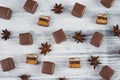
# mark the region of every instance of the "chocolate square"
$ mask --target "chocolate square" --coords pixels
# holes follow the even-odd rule
[[[12,10],[9,8],[0,6],[0,18],[7,19],[7,20],[10,19],[12,14]]]
[[[66,40],[66,36],[63,30],[61,29],[57,31],[56,31],[52,34],[56,43],[59,44],[65,41]]]
[[[70,58],[69,61],[69,67],[72,68],[80,68],[81,67],[80,64],[80,58],[74,57],[75,58]]]
[[[75,3],[74,7],[71,13],[73,15],[77,17],[81,18],[85,12],[86,6],[83,5],[78,3]]]
[[[105,14],[98,14],[97,16],[96,23],[99,24],[107,24],[108,22],[107,15]]]
[[[90,41],[90,43],[96,47],[100,47],[100,46],[102,43],[104,36],[104,35],[98,32],[95,32]]]
[[[23,8],[28,12],[32,14],[34,14],[34,13],[36,10],[38,6],[37,2],[32,0],[27,0]]]
[[[53,62],[50,62],[44,61],[42,67],[42,73],[48,74],[52,75],[54,73],[55,65]]]
[[[101,0],[101,4],[107,8],[109,8],[114,4],[115,0]]]
[[[5,72],[6,71],[8,71],[14,69],[15,67],[14,63],[12,58],[8,57],[10,58],[7,58],[3,60],[0,61],[1,63],[2,70]]]
[[[43,16],[42,14],[39,18],[38,24],[42,26],[46,26],[47,28],[49,26],[50,18],[49,16]]]
[[[26,63],[31,64],[38,64],[38,55],[36,54],[27,54]]]
[[[106,65],[107,66],[103,66],[103,67],[99,74],[102,78],[103,76],[103,79],[110,80],[110,78],[114,75],[115,71],[108,66]]]
[[[19,40],[21,45],[32,45],[33,43],[33,39],[31,34],[29,33],[22,33],[20,34],[19,35]]]

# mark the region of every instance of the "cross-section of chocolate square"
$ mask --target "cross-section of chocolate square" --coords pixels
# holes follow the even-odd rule
[[[108,23],[108,19],[106,14],[98,14],[97,16],[96,23],[99,24],[107,24]]]
[[[80,64],[80,58],[69,58],[69,67],[72,68],[80,68],[81,67]]]
[[[47,28],[49,26],[50,18],[49,16],[43,16],[42,14],[39,18],[38,24],[42,26],[46,26]]]
[[[38,55],[36,54],[27,54],[26,63],[31,64],[38,64]]]
[[[111,80],[109,79],[114,75],[115,71],[108,66],[106,65],[107,66],[103,66],[103,67],[99,74],[102,78],[103,76],[103,79],[107,80]]]
[[[96,47],[100,47],[100,46],[102,43],[104,36],[104,35],[98,32],[95,32],[92,37],[90,41],[90,43]]]
[[[55,65],[53,62],[50,62],[44,61],[42,67],[42,73],[48,74],[52,75],[54,73]]]
[[[2,69],[4,72],[7,71],[14,69],[15,67],[13,59],[9,57],[10,58],[6,58],[6,59],[0,61]]]
[[[19,40],[21,45],[32,45],[33,43],[33,39],[31,34],[29,33],[22,33],[20,34],[19,35]]]
[[[75,3],[75,4],[71,13],[73,15],[77,17],[81,18],[85,12],[86,6],[83,5],[78,3]]]
[[[57,31],[56,31],[52,34],[56,43],[59,44],[66,40],[66,36],[63,30],[61,29]]]
[[[32,14],[34,14],[34,13],[36,10],[38,6],[37,2],[32,0],[27,0],[23,8],[28,12]]]

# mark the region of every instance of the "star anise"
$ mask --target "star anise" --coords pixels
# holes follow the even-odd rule
[[[120,37],[120,32],[118,24],[115,26],[113,26],[113,30],[114,29],[113,31],[115,37],[116,36]]]
[[[30,76],[30,75],[23,74],[17,77],[21,78],[21,80],[28,80]]]
[[[95,57],[96,56],[91,56],[91,59],[87,60],[92,63],[89,64],[94,66],[92,67],[95,69],[97,65],[98,67],[98,64],[101,64],[100,60],[98,60],[99,56]]]
[[[83,40],[83,35],[81,34],[81,30],[80,32],[75,32],[75,34],[72,38],[76,39],[74,40],[77,41],[78,44],[80,42],[83,43],[84,38]]]
[[[51,10],[58,14],[62,13],[63,11],[61,10],[65,7],[62,7],[62,4],[58,4],[56,3],[54,7],[55,8]]]
[[[50,45],[48,45],[47,41],[44,45],[44,43],[41,43],[42,47],[38,48],[41,50],[41,54],[44,54],[45,55],[51,51],[50,47],[52,46]]]
[[[66,80],[66,78],[65,77],[61,77],[61,78],[58,79],[60,80]]]
[[[10,34],[10,30],[9,32],[6,28],[4,31],[3,29],[1,34],[3,35],[2,38],[2,39],[6,40],[9,39]]]
[[[119,55],[120,54],[120,50],[118,50]]]

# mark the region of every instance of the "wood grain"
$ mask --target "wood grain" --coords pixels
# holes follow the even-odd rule
[[[0,80],[20,80],[17,76],[21,74],[26,74],[24,73],[31,75],[31,76],[30,80],[57,80],[58,77],[65,77],[69,79],[67,80],[104,80],[99,76],[99,72],[104,65],[108,65],[115,70],[115,74],[112,78],[111,80],[120,80],[120,55],[116,52],[120,49],[120,45],[119,38],[113,36],[112,29],[113,25],[118,24],[120,25],[120,8],[119,10],[120,4],[120,0],[116,0],[115,4],[109,9],[106,8],[100,4],[99,0],[37,0],[37,1],[39,5],[35,14],[30,14],[26,12],[23,8],[23,6],[25,2],[25,0],[0,0],[0,6],[10,7],[13,11],[12,18],[9,20],[0,19],[0,31],[5,28],[11,31],[12,32],[11,37],[9,40],[5,41],[1,39],[0,40],[0,60],[1,60],[8,57],[13,57],[16,67],[15,69],[8,72],[2,72],[1,66],[0,69]],[[82,4],[87,6],[84,16],[82,18],[78,18],[71,15],[71,11],[73,7],[75,2],[78,2]],[[99,49],[93,46],[89,43],[92,35],[95,31],[97,31],[105,35],[104,41]],[[19,44],[19,33],[23,33],[25,32],[29,32],[33,35],[34,43],[33,45],[29,46],[23,46]],[[54,75],[50,75],[42,74],[41,71],[42,61],[53,61],[56,65],[55,71]],[[62,28],[65,32],[67,36],[67,41],[58,45],[59,44],[56,44],[51,34],[60,28]],[[39,55],[39,59],[40,63],[37,65],[30,65],[25,63],[26,54],[28,54],[29,53],[34,53]],[[81,66],[83,66],[79,69],[70,69],[68,66],[68,59],[71,57],[80,57],[81,61]],[[104,13],[108,15],[109,19],[109,21],[107,25],[99,25],[95,23],[96,15],[99,13]],[[45,42],[48,41],[51,45],[52,43],[52,52],[51,52],[45,56],[41,55],[39,49],[41,43]],[[37,22],[40,15],[46,15],[51,17],[50,25],[48,28],[37,25]],[[94,70],[92,66],[89,65],[88,59],[91,55],[96,56],[100,56],[100,61],[101,59],[102,64],[95,69],[97,70]],[[82,33],[86,35],[84,38],[86,39],[84,43],[80,43],[78,44],[72,39],[72,35],[73,37],[75,31],[80,31],[81,29]],[[55,14],[50,10],[54,7],[52,6],[56,3],[63,3],[64,9],[65,7],[63,14],[57,15],[59,14]]]

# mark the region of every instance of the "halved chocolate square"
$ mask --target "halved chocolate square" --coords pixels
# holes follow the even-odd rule
[[[20,34],[19,35],[19,40],[21,45],[32,45],[33,43],[33,39],[31,34],[29,33],[22,33]]]
[[[107,8],[109,8],[114,4],[115,0],[101,0],[101,4]]]
[[[52,75],[54,73],[55,65],[53,62],[50,62],[44,61],[42,67],[42,73],[48,74]]]
[[[96,23],[99,24],[107,24],[108,23],[108,19],[106,14],[98,14],[97,16]]]
[[[38,64],[38,55],[36,54],[27,54],[26,63],[31,64]]]
[[[106,65],[105,67],[104,65],[102,69],[99,73],[99,74],[102,78],[106,80],[110,80],[110,78],[114,75],[115,71],[113,69]]]
[[[66,40],[66,36],[63,30],[61,29],[56,31],[52,34],[56,43],[59,44],[65,41]]]
[[[76,58],[78,57],[74,58],[70,58],[69,61],[69,67],[72,68],[80,68],[81,67],[80,62],[80,58]]]
[[[49,16],[43,16],[42,14],[39,18],[38,24],[42,26],[46,26],[47,28],[49,26],[50,18]]]
[[[0,18],[7,19],[7,20],[10,19],[12,14],[12,10],[9,8],[0,6]]]
[[[75,4],[72,10],[71,14],[77,17],[81,18],[85,12],[86,6],[83,5],[78,3],[75,3]]]
[[[36,10],[38,6],[37,2],[32,0],[27,0],[23,8],[28,12],[32,14],[34,14],[34,13]]]
[[[95,32],[92,37],[90,41],[90,43],[96,47],[100,47],[100,46],[102,43],[104,36],[104,35],[98,32]]]
[[[13,59],[9,57],[10,58],[6,58],[6,59],[0,61],[2,69],[4,72],[7,71],[14,69],[15,67]]]

